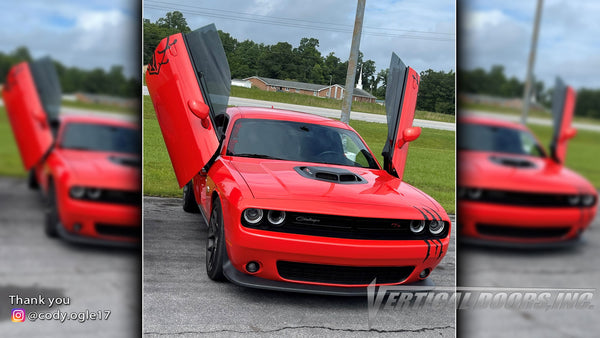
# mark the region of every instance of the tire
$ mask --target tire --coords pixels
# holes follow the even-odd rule
[[[200,211],[194,195],[193,188],[193,183],[191,179],[183,188],[183,209],[185,212],[192,213],[199,213]]]
[[[45,219],[45,232],[48,237],[53,238],[58,238],[58,232],[59,220],[56,199],[56,194],[53,182],[51,180],[48,185],[48,195],[46,200]]]
[[[35,175],[35,173],[34,169],[31,169],[28,174],[27,185],[28,183],[28,188],[32,190],[36,190],[39,189],[39,185]]]
[[[211,215],[208,226],[208,232],[206,246],[206,269],[208,277],[212,280],[217,281],[224,281],[225,279],[223,272],[223,265],[226,254],[223,220],[221,204],[218,198],[217,198],[212,209]]]

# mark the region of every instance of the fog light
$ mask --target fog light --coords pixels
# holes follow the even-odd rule
[[[250,208],[252,209],[247,209],[243,212],[243,216],[246,221],[250,224],[256,224],[260,222],[262,220],[263,216],[263,211],[260,209]]]
[[[424,230],[425,226],[425,221],[423,220],[411,220],[410,225],[410,231],[416,234],[420,233]]]
[[[445,223],[443,221],[433,220],[429,223],[429,229],[430,233],[434,235],[438,235],[443,232]]]
[[[428,277],[431,271],[431,269],[427,268],[423,270],[422,270],[419,275],[419,277],[420,279],[424,279]]]
[[[282,224],[285,220],[286,215],[285,211],[280,211],[270,210],[268,213],[267,218],[270,223],[277,226]]]
[[[73,230],[76,232],[80,232],[82,228],[82,225],[78,223],[75,223],[73,226]]]
[[[247,263],[245,269],[246,267],[246,271],[250,273],[255,273],[259,270],[260,266],[257,262],[251,261]]]

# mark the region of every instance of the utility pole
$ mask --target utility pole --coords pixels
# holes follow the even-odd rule
[[[357,61],[358,61],[359,48],[363,23],[366,0],[358,0],[356,15],[353,34],[350,55],[348,65],[345,88],[345,94],[343,99],[341,117],[341,122],[349,125],[355,77]]]
[[[540,20],[541,18],[541,12],[543,5],[543,0],[538,0],[537,2],[535,18],[533,30],[532,37],[531,47],[529,56],[527,72],[524,92],[523,97],[523,107],[521,119],[521,124],[526,124],[527,120],[528,113],[530,100],[530,96],[532,85],[532,75],[535,61]]]

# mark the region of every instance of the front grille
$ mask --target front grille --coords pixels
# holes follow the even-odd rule
[[[345,285],[365,285],[369,284],[376,278],[378,284],[392,284],[399,283],[407,279],[414,270],[414,266],[392,267],[365,267],[347,266],[327,265],[303,263],[284,261],[277,261],[278,274],[285,279],[297,281]]]
[[[444,230],[441,234],[434,236],[425,230],[422,234],[415,234],[410,231],[410,220],[370,218],[330,215],[287,212],[285,222],[279,226],[273,226],[264,221],[256,225],[251,225],[242,221],[245,226],[271,231],[296,234],[337,238],[375,240],[417,240],[439,238],[446,238],[449,227],[448,222],[444,222],[445,226]]]
[[[570,231],[570,227],[566,226],[560,227],[549,227],[541,228],[537,227],[515,226],[510,226],[486,224],[477,224],[476,228],[479,234],[490,236],[531,239],[561,238]]]
[[[137,239],[141,239],[141,226],[127,226],[110,224],[100,223],[95,224],[96,232],[101,235],[110,236],[130,238]]]
[[[580,207],[580,204],[572,205],[568,202],[569,197],[578,196],[576,195],[559,194],[537,193],[533,193],[497,190],[483,189],[480,197],[476,199],[469,198],[468,194],[463,195],[459,195],[459,199],[469,199],[474,201],[499,204],[521,206],[544,207]]]
[[[133,191],[113,190],[103,189],[100,197],[97,202],[117,204],[134,205],[141,205],[141,192],[137,191]]]

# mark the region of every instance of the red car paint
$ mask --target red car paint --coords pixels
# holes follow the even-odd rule
[[[413,267],[408,276],[390,284],[406,284],[422,280],[437,266],[448,250],[450,219],[441,206],[429,196],[382,169],[378,163],[372,168],[228,155],[227,151],[236,131],[236,122],[252,119],[270,121],[274,120],[306,123],[310,125],[327,126],[355,132],[352,128],[340,122],[308,114],[274,109],[240,107],[232,108],[216,107],[207,95],[212,94],[203,83],[214,81],[201,67],[215,60],[226,60],[220,42],[214,48],[215,56],[206,58],[194,57],[196,63],[190,62],[195,36],[176,34],[161,41],[145,76],[161,129],[180,187],[191,181],[195,200],[208,225],[214,205],[219,201],[222,208],[227,265],[231,264],[235,270],[224,275],[232,281],[242,285],[309,292],[322,292],[297,286],[306,285],[321,287],[361,288],[372,282],[356,283],[328,282],[283,277],[276,264],[283,262],[304,263],[336,268],[401,267],[408,266]],[[445,222],[445,235],[437,238],[391,239],[360,239],[260,229],[244,226],[241,213],[248,208],[281,210],[289,214],[299,213],[318,216],[296,216],[296,222],[320,222],[329,216],[342,217],[352,223],[358,218],[412,220],[437,220]],[[404,97],[403,114],[397,120],[395,141],[390,143],[396,148],[392,162],[394,171],[402,175],[408,143],[418,137],[420,129],[412,127],[419,75],[407,66],[410,76]],[[361,184],[345,184],[308,179],[299,174],[294,167],[317,166],[334,170],[344,170],[362,176],[366,182]],[[216,28],[208,26],[195,32],[216,36]],[[251,272],[244,266],[251,261],[259,263],[259,271]],[[223,73],[223,82],[230,82],[229,70],[218,64]],[[246,284],[248,275],[255,278]],[[401,227],[399,221],[390,226]]]
[[[59,234],[70,239],[90,242],[120,244],[138,244],[141,239],[141,200],[139,155],[117,151],[100,151],[65,149],[61,146],[64,133],[73,124],[119,127],[139,131],[139,125],[121,118],[96,115],[63,115],[59,117],[59,125],[55,142],[49,122],[36,90],[36,86],[27,63],[22,63],[13,67],[7,76],[7,85],[3,90],[3,97],[25,169],[32,170],[44,196],[48,198],[50,184],[53,186],[59,223],[57,229]],[[74,186],[88,187],[118,191],[117,196],[128,196],[125,203],[105,200],[97,201],[71,198],[68,191]]]
[[[510,243],[533,246],[571,241],[577,239],[593,220],[597,210],[597,193],[594,187],[583,177],[549,156],[542,150],[541,156],[521,155],[493,152],[460,149],[459,141],[458,208],[458,215],[457,219],[459,238],[490,243]],[[529,132],[528,128],[522,125],[492,118],[472,115],[461,117],[459,121],[459,130],[465,130],[465,126],[487,126]],[[467,197],[468,189],[480,189],[511,194],[515,198],[523,198],[523,203],[513,203],[506,194],[506,200],[475,199]],[[592,195],[596,202],[589,206],[575,206],[563,205],[552,200],[574,195]],[[499,163],[493,158],[506,158],[517,163],[526,163],[525,168]],[[564,161],[566,146],[564,142],[560,147],[560,158]],[[538,204],[531,201],[535,199],[540,199]],[[562,143],[569,138],[562,137]],[[564,127],[570,128],[570,122]]]

